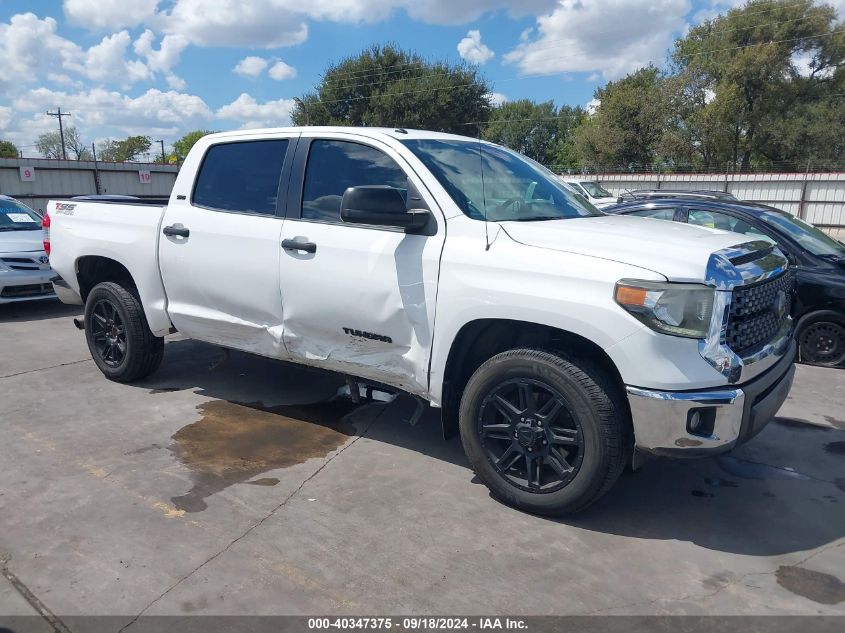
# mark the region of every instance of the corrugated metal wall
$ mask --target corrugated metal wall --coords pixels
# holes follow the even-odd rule
[[[797,215],[820,227],[845,228],[845,172],[829,173],[783,174],[600,174],[584,177],[598,181],[607,189],[616,195],[627,190],[644,189],[674,189],[691,190],[700,189],[726,191],[740,199],[768,204]]]
[[[65,198],[79,195],[104,194],[134,195],[140,197],[169,197],[179,169],[172,165],[141,163],[111,163],[88,161],[73,161],[21,158],[0,158],[0,193],[14,197],[24,202],[34,209],[43,210],[48,200],[54,198]],[[140,172],[149,172],[149,182],[142,182]],[[29,175],[22,173],[22,169],[30,169]],[[99,192],[97,185],[99,179]]]

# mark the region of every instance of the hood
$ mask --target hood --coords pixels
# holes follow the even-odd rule
[[[625,216],[606,215],[590,217],[530,222],[501,222],[507,234],[515,241],[530,246],[562,251],[610,260],[643,268],[660,274],[672,281],[701,282],[705,279],[707,263],[713,252],[750,241],[749,237],[734,233],[657,219]]]
[[[42,230],[40,229],[29,231],[0,231],[0,254],[7,253],[36,252],[44,252]]]
[[[614,197],[600,197],[598,198],[591,198],[590,200],[595,207],[602,208],[619,203],[618,202],[618,198]]]

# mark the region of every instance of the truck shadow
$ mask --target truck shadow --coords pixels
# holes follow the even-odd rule
[[[0,323],[14,322],[37,321],[56,318],[82,315],[84,311],[84,306],[66,305],[55,299],[46,299],[42,300],[0,304]]]
[[[559,519],[525,517],[529,524],[557,523],[589,531],[649,540],[686,541],[714,551],[763,556],[807,551],[839,540],[845,531],[845,479],[840,479],[845,431],[784,420],[774,422],[750,444],[724,457],[688,461],[654,460],[635,473],[624,474],[613,489],[590,509],[576,516]],[[187,390],[216,400],[198,421],[174,434],[173,455],[189,468],[197,468],[193,489],[172,501],[187,512],[204,510],[203,499],[233,483],[273,485],[273,480],[259,477],[261,473],[334,450],[351,436],[365,434],[368,439],[413,451],[425,457],[465,467],[467,483],[482,485],[470,470],[457,437],[443,442],[437,411],[429,411],[415,428],[407,424],[415,408],[412,398],[401,396],[389,405],[374,403],[358,406],[327,406],[344,384],[343,378],[329,372],[274,361],[190,340],[171,340],[166,347],[165,364],[151,379],[135,385],[156,394]],[[504,519],[510,511],[491,499],[489,508],[471,508]],[[219,445],[229,452],[221,462],[213,453]],[[206,438],[217,429],[224,430],[220,439]],[[478,494],[465,502],[478,504]]]

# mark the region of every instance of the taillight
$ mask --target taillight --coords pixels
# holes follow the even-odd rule
[[[50,226],[51,222],[50,218],[49,213],[45,213],[42,219],[43,248],[47,256],[49,257],[51,251],[50,238]]]

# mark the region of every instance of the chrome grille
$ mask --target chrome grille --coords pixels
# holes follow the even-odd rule
[[[755,353],[773,339],[790,315],[794,291],[794,276],[790,270],[775,278],[747,286],[738,286],[733,290],[726,332],[726,344],[737,354],[742,357]],[[783,309],[785,300],[785,308],[779,313],[779,307]]]

